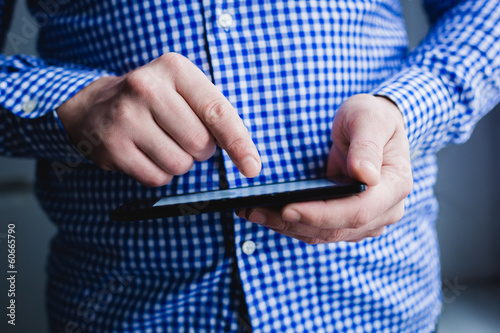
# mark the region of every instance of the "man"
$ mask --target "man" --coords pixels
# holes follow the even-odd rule
[[[499,8],[496,1],[425,1],[434,27],[421,45],[409,54],[400,4],[394,0],[365,1],[126,1],[52,1],[49,15],[47,1],[29,3],[41,27],[38,58],[21,55],[1,58],[2,151],[7,155],[38,157],[37,195],[59,229],[50,253],[47,298],[52,332],[169,332],[192,331],[383,332],[433,332],[440,312],[439,260],[434,225],[438,208],[432,192],[436,174],[435,152],[446,145],[465,141],[477,120],[498,102],[500,82]],[[109,220],[108,212],[124,201],[230,187],[324,176],[343,174],[369,184],[366,192],[350,198],[287,205],[280,211],[263,208],[147,221],[123,222]],[[2,1],[0,7],[4,35],[13,1]]]

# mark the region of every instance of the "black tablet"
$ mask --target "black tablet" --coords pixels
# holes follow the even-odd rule
[[[110,213],[110,217],[114,220],[128,221],[198,214],[217,211],[221,211],[260,206],[282,206],[289,203],[298,202],[320,200],[342,197],[359,193],[366,189],[366,185],[355,181],[344,179],[332,179],[323,178],[317,179],[295,181],[243,187],[223,190],[218,190],[164,197],[156,200],[144,200],[126,203]]]

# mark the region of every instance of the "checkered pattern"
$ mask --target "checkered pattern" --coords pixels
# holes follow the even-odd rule
[[[500,95],[500,7],[496,0],[456,1],[427,0],[426,5],[434,23],[431,33],[420,46],[409,54],[400,3],[394,0],[223,1],[165,0],[152,1],[34,0],[28,2],[41,27],[39,49],[40,59],[22,55],[0,58],[0,151],[5,155],[38,157],[37,193],[41,203],[59,229],[48,264],[48,306],[52,332],[249,332],[375,332],[433,332],[440,310],[440,284],[438,250],[435,229],[437,204],[432,192],[436,174],[435,152],[446,145],[466,141],[478,119],[498,102]],[[414,189],[406,201],[406,214],[401,221],[387,228],[382,236],[357,243],[340,243],[311,246],[230,215],[214,214],[136,222],[109,221],[108,212],[124,201],[216,189],[221,181],[219,161],[224,161],[229,187],[323,176],[330,143],[330,130],[335,111],[348,96],[365,92],[388,96],[400,106],[406,122],[413,158]],[[102,171],[76,154],[58,123],[54,109],[87,84],[104,75],[123,74],[167,52],[180,52],[203,70],[238,110],[261,154],[264,168],[258,177],[246,180],[234,167],[225,152],[192,167],[191,171],[162,188],[146,188],[119,173]],[[0,0],[0,35],[4,39],[12,1]],[[220,27],[217,19],[226,12],[235,19],[230,27]],[[257,245],[254,253],[246,255],[240,246],[249,239]]]

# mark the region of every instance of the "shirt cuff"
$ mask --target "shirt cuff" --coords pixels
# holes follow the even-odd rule
[[[458,115],[457,104],[453,99],[453,85],[447,84],[438,76],[424,68],[405,68],[373,90],[370,94],[383,96],[393,101],[398,107],[403,115],[411,152],[413,157],[428,153],[434,153],[442,147],[448,135],[452,133],[453,119]]]
[[[62,64],[62,66],[48,66],[38,59],[33,57],[20,55],[12,57],[2,65],[10,70],[1,76],[0,90],[2,97],[0,106],[8,110],[17,116],[24,118],[35,118],[43,116],[53,111],[71,97],[86,86],[96,80],[102,77],[112,75],[104,71],[73,65]]]
[[[73,64],[48,64],[43,60],[35,57],[22,55],[3,57],[0,66],[2,71],[0,75],[0,132],[4,134],[0,141],[0,153],[9,156],[43,158],[67,162],[67,164],[77,164],[90,161],[84,157],[88,155],[89,145],[85,142],[75,147],[70,141],[59,119],[55,110],[66,101],[86,86],[100,78],[114,74],[101,70],[89,68]]]
[[[19,117],[0,107],[0,150],[0,154],[5,156],[39,158],[53,160],[57,160],[70,167],[78,165],[82,163],[88,163],[88,161],[84,156],[88,155],[89,143],[86,142],[79,147],[80,151],[71,143],[63,128],[60,125],[55,112],[50,112],[46,115],[32,119]]]

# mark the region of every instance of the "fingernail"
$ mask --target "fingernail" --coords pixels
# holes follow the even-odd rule
[[[296,211],[292,209],[287,209],[282,215],[282,219],[291,222],[299,222],[301,218],[301,215]]]
[[[264,214],[256,210],[253,210],[250,214],[248,220],[251,222],[253,222],[258,224],[262,224],[266,222],[267,220],[267,216]]]
[[[248,177],[254,177],[258,175],[261,169],[261,164],[252,156],[248,156],[243,159],[241,166],[242,166],[242,168],[243,174]]]

